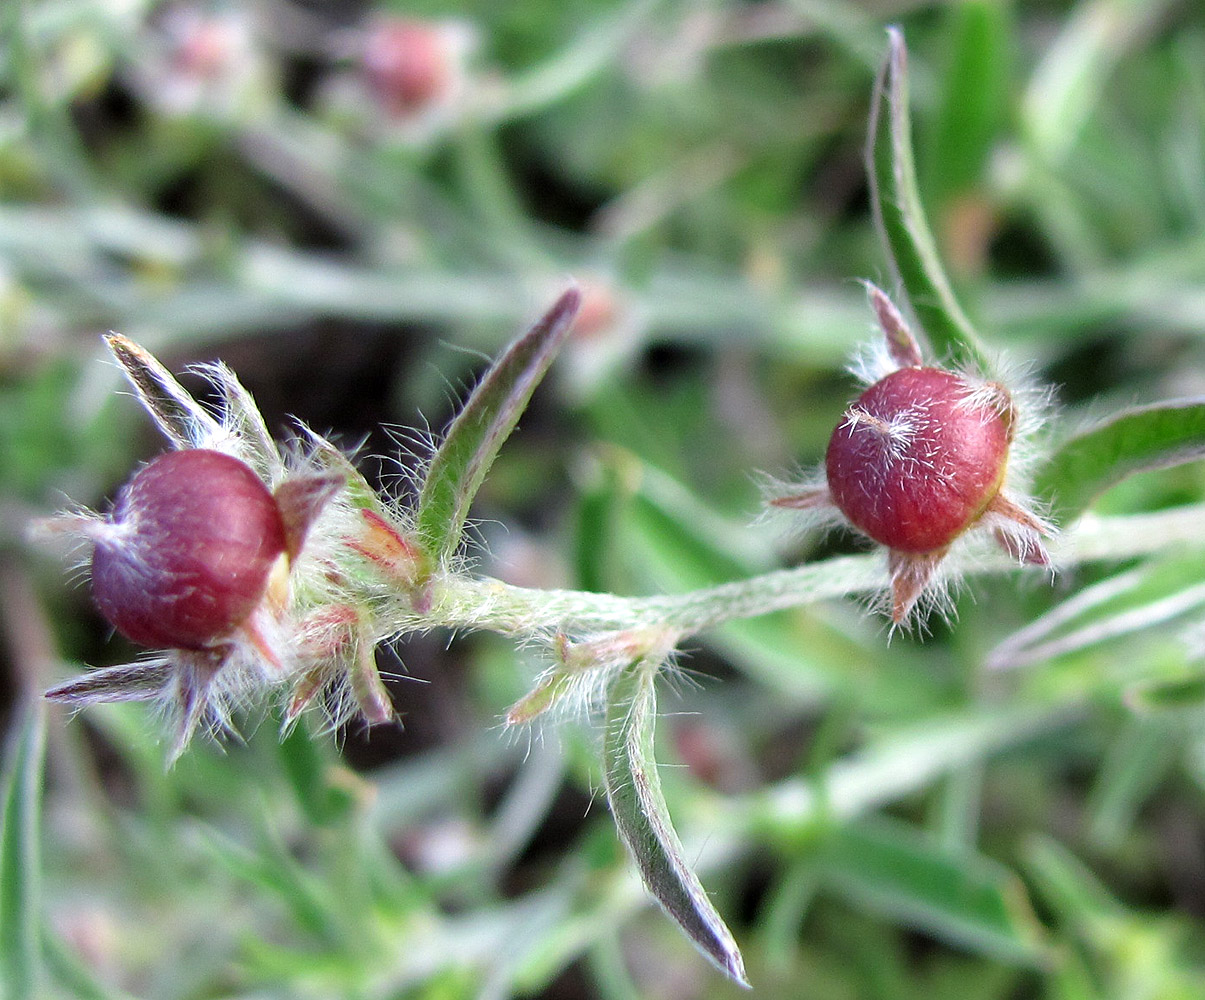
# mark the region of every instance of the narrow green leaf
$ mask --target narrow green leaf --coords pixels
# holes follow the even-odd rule
[[[996,0],[969,0],[946,8],[950,26],[946,49],[950,55],[939,86],[940,103],[930,141],[923,152],[927,192],[941,204],[980,184],[1008,108],[1013,20],[1011,7]]]
[[[445,562],[458,547],[470,505],[503,443],[515,427],[534,390],[566,338],[581,301],[580,291],[573,287],[564,293],[546,314],[523,336],[512,344],[484,376],[452,424],[443,443],[432,458],[419,496],[416,520],[417,536],[434,566]]]
[[[0,987],[5,1000],[24,1000],[39,997],[42,967],[40,878],[41,868],[39,836],[44,736],[44,713],[39,706],[29,706],[15,747],[6,786],[3,822],[0,832]]]
[[[346,816],[354,803],[349,791],[332,783],[330,773],[334,765],[328,744],[315,739],[300,725],[290,730],[279,742],[277,753],[283,772],[292,788],[296,801],[309,822],[315,826],[329,826]]]
[[[275,834],[263,831],[252,849],[215,829],[204,830],[204,840],[214,859],[235,878],[279,899],[298,928],[325,944],[337,946],[347,944],[348,936],[338,911],[338,903],[325,886],[280,844],[274,840]]]
[[[888,29],[889,51],[877,80],[872,103],[866,157],[876,223],[889,257],[894,278],[904,288],[912,310],[939,360],[973,367],[988,375],[991,371],[971,323],[957,301],[941,262],[919,195],[911,141],[906,50],[902,33],[894,27]]]
[[[598,464],[595,478],[581,488],[576,517],[572,564],[575,570],[577,587],[586,591],[623,593],[631,591],[619,560],[619,550],[615,536],[619,517],[631,491],[625,487],[625,467],[631,464],[624,453],[607,453]]]
[[[1044,57],[1034,69],[1020,109],[1021,122],[1037,157],[1056,171],[1068,160],[1094,114],[1098,114],[1106,100],[1106,86],[1119,61],[1158,23],[1173,0],[1101,0],[1077,4],[1061,24],[1057,34],[1044,45]]]
[[[1135,473],[1166,468],[1205,457],[1205,398],[1196,397],[1183,400],[1167,401],[1122,411],[1104,422],[1065,441],[1037,473],[1034,489],[1037,494],[1051,503],[1051,516],[1064,527],[1085,510],[1096,496]]]
[[[1077,928],[1107,920],[1120,920],[1126,916],[1126,910],[1098,877],[1060,842],[1041,834],[1032,834],[1023,847],[1024,865],[1037,895],[1060,921]]]
[[[530,115],[577,92],[602,73],[612,70],[622,57],[622,53],[633,37],[644,29],[649,13],[657,7],[659,0],[636,0],[613,14],[609,8],[605,16],[585,27],[575,39],[551,57],[510,80],[497,109],[488,112],[503,121]]]
[[[604,743],[604,780],[608,799],[620,836],[631,852],[647,889],[707,958],[737,983],[748,987],[741,956],[732,935],[712,905],[698,879],[685,860],[683,847],[673,828],[661,788],[652,746],[656,707],[654,683],[660,667],[660,661],[643,657],[618,672],[608,693]]]
[[[1005,961],[1030,962],[1040,957],[1039,925],[1031,909],[1020,881],[1010,870],[988,858],[970,851],[953,852],[942,849],[936,841],[902,822],[880,819],[856,821],[833,832],[819,863],[824,882],[842,894],[947,941]]]
[[[1164,781],[1178,758],[1183,755],[1181,735],[1166,714],[1152,718],[1132,718],[1110,741],[1090,795],[1088,805],[1088,832],[1094,845],[1113,851],[1122,850],[1125,840],[1134,828],[1141,810]]]

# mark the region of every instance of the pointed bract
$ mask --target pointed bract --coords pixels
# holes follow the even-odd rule
[[[338,473],[297,474],[283,481],[274,492],[285,534],[285,549],[291,561],[295,561],[300,553],[310,529],[327,505],[345,484],[345,478]]]
[[[194,448],[210,444],[224,436],[220,423],[194,399],[162,364],[141,346],[115,332],[104,337],[108,347],[134,389],[139,399],[163,432],[176,448]]]

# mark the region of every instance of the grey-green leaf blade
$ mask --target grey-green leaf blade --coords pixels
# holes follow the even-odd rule
[[[748,987],[743,961],[734,939],[707,896],[699,880],[685,860],[683,847],[672,825],[660,785],[652,744],[656,707],[654,684],[661,663],[643,658],[618,672],[608,692],[604,746],[604,780],[609,803],[620,835],[634,858],[646,888],[707,958],[734,981]]]
[[[1184,400],[1170,401],[1125,410],[1062,443],[1041,468],[1035,478],[1034,493],[1051,503],[1051,514],[1056,523],[1065,526],[1085,510],[1096,496],[1135,473],[1166,468],[1205,457],[1205,398],[1198,397]]]
[[[990,375],[990,366],[971,323],[956,298],[942,263],[919,196],[912,148],[906,47],[899,28],[888,28],[889,50],[875,86],[866,154],[875,220],[889,255],[894,278],[906,291],[909,304],[939,361],[972,367]]]
[[[531,329],[511,345],[482,378],[459,413],[428,466],[417,504],[416,527],[419,542],[434,565],[442,564],[457,550],[470,505],[503,443],[515,427],[534,390],[564,342],[581,302],[580,291],[571,287]]]
[[[823,880],[834,890],[912,926],[923,928],[939,938],[1006,962],[1029,963],[1041,959],[1041,929],[1019,878],[1004,866],[974,851],[950,852],[928,836],[902,822],[881,818],[851,823],[834,832],[819,861]]]

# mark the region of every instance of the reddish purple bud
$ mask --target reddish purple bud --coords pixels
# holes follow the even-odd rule
[[[136,473],[121,493],[108,520],[95,531],[91,589],[103,615],[128,639],[146,646],[198,650],[214,644],[245,622],[264,596],[272,566],[285,550],[285,532],[276,500],[252,469],[239,459],[211,450],[196,449],[164,453]]]
[[[908,367],[893,372],[866,390],[845,414],[829,442],[825,469],[833,501],[853,524],[876,541],[899,553],[939,553],[980,517],[1001,488],[1011,437],[1011,413],[1005,392],[977,393],[964,377],[941,369]]]

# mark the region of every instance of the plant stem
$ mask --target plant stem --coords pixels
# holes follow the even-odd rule
[[[843,556],[682,594],[632,597],[568,590],[539,590],[512,586],[490,578],[453,577],[444,581],[430,614],[424,617],[422,626],[487,629],[509,635],[533,635],[542,631],[591,632],[659,625],[681,630],[685,634],[697,633],[733,620],[752,617],[833,598],[872,591],[886,586],[886,572],[878,555]],[[1112,517],[1084,516],[1051,546],[1054,562],[1060,569],[1091,561],[1128,559],[1177,545],[1199,545],[1202,541],[1200,526],[1205,520],[1205,505],[1193,505],[1154,513]],[[1000,553],[970,545],[950,556],[955,574],[998,573],[1017,568],[1016,563]]]

